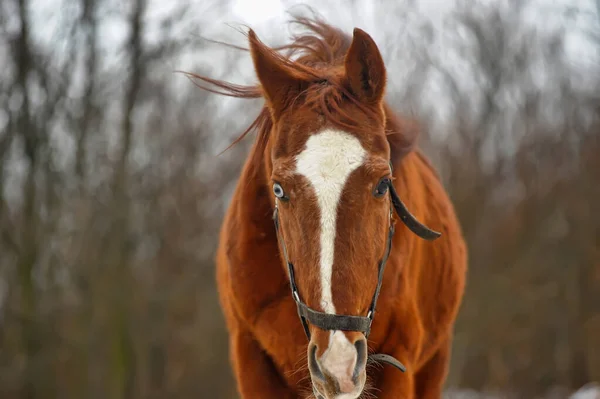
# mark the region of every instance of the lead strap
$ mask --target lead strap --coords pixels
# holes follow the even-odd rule
[[[392,366],[396,368],[402,372],[406,372],[406,367],[399,361],[393,357],[389,355],[383,354],[373,354],[368,356],[368,362],[371,363],[385,363]]]

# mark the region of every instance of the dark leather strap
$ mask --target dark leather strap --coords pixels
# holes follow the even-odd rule
[[[393,185],[389,183],[389,189],[393,206],[403,223],[414,233],[421,238],[432,241],[440,237],[441,233],[435,231],[430,229],[421,223],[410,213],[405,205],[399,197]]]
[[[406,372],[406,368],[403,364],[393,357],[385,354],[371,354],[368,358],[368,362],[371,363],[385,363],[392,366],[396,368],[402,372]]]
[[[312,324],[324,330],[332,330],[353,331],[362,332],[366,335],[370,329],[372,319],[368,317],[330,314],[317,311],[310,308],[302,302],[297,302],[299,312],[300,316],[305,318]]]
[[[368,315],[371,320],[373,319],[376,311],[376,307],[383,281],[385,266],[389,257],[391,250],[392,241],[395,229],[393,225],[390,220],[390,225],[388,235],[385,252],[383,257],[379,264],[378,273],[378,282],[373,296]],[[369,330],[366,334],[367,338],[370,333]]]

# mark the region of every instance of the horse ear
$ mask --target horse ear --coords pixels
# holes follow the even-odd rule
[[[285,64],[285,60],[277,53],[273,50],[269,48],[258,39],[254,31],[250,29],[248,34],[250,50],[256,74],[262,87],[267,104],[275,117],[279,116],[291,101],[305,88],[306,82],[296,76],[292,70]]]
[[[345,58],[345,66],[346,76],[353,94],[357,96],[360,101],[371,104],[380,103],[383,99],[386,81],[386,71],[383,59],[376,44],[369,34],[356,27],[353,32],[353,39]]]

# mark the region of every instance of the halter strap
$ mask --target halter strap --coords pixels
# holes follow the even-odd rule
[[[278,202],[276,201],[273,218],[278,241],[282,249],[283,256],[288,268],[290,286],[293,298],[297,306],[297,311],[307,338],[311,338],[308,322],[324,330],[336,330],[361,332],[368,338],[370,331],[383,281],[385,266],[391,252],[392,240],[395,230],[392,221],[392,213],[390,209],[390,222],[385,251],[378,267],[378,278],[376,288],[366,316],[340,315],[324,313],[313,309],[308,306],[301,300],[295,278],[294,266],[289,260],[284,238],[281,232],[278,213]],[[427,240],[434,240],[441,235],[422,224],[410,213],[398,195],[390,181],[388,185],[393,207],[402,221],[409,229],[420,237]],[[403,372],[407,371],[405,366],[392,356],[384,354],[370,354],[368,362],[379,362],[388,364]]]
[[[435,231],[430,229],[418,221],[409,211],[406,206],[399,197],[393,185],[389,183],[389,189],[392,203],[397,213],[404,224],[414,233],[418,236],[426,240],[432,241],[440,237],[441,233]]]

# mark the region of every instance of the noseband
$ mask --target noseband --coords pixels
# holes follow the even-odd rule
[[[288,268],[290,284],[293,298],[296,303],[298,314],[307,337],[311,339],[308,322],[324,330],[336,330],[362,332],[368,339],[376,309],[376,305],[383,281],[385,265],[390,253],[394,231],[394,226],[391,221],[393,212],[390,208],[390,223],[384,255],[378,265],[378,279],[377,286],[366,316],[340,315],[319,312],[309,307],[301,300],[295,279],[294,266],[289,260],[285,243],[279,226],[278,203],[276,199],[273,217],[278,240],[282,249],[284,258]],[[428,228],[417,220],[408,210],[397,194],[390,179],[388,186],[392,204],[401,221],[416,235],[426,240],[435,240],[442,234]],[[391,356],[384,354],[373,354],[369,356],[369,361],[386,363],[395,367],[404,373],[407,368],[400,362]]]

